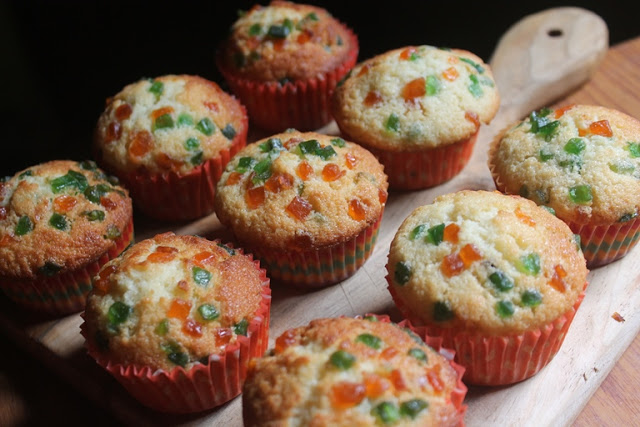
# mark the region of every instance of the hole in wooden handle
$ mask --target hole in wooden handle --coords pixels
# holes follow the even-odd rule
[[[563,31],[561,29],[556,28],[548,30],[547,34],[551,37],[558,38],[556,37],[560,37],[563,35]]]

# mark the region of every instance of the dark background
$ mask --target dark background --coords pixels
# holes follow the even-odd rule
[[[9,175],[29,166],[48,160],[90,158],[91,135],[106,98],[115,94],[125,85],[141,78],[170,74],[196,74],[224,85],[212,61],[215,48],[237,16],[237,9],[249,9],[255,3],[248,1],[175,1],[171,3],[124,1],[0,1],[0,176]],[[488,61],[501,35],[514,23],[526,15],[552,7],[577,6],[593,11],[605,20],[609,28],[611,45],[639,36],[638,17],[629,11],[627,1],[577,1],[573,2],[525,1],[475,2],[390,0],[382,4],[378,2],[325,0],[309,2],[326,8],[335,16],[350,26],[359,35],[361,60],[390,49],[408,45],[426,44],[468,49]],[[6,387],[18,392],[17,406],[24,405],[26,424],[33,425],[113,424],[114,420],[59,379],[0,334],[3,350],[0,354],[0,407],[4,404],[2,390]]]
[[[164,74],[196,74],[217,82],[226,88],[214,65],[213,56],[216,47],[236,18],[238,9],[248,9],[255,3],[250,1],[180,1],[172,3],[124,1],[0,1],[0,74],[2,85],[0,97],[0,124],[3,149],[0,159],[0,177],[43,161],[66,158],[78,160],[90,157],[90,142],[93,129],[107,97],[115,94],[124,86],[143,77],[152,77]],[[504,1],[500,2],[418,1],[395,0],[383,2],[346,1],[314,1],[350,26],[359,35],[361,60],[390,49],[413,44],[424,44],[462,48],[472,51],[487,61],[500,36],[514,23],[525,15],[560,5],[579,6],[593,11],[605,19],[609,27],[611,45],[640,34],[636,18],[621,1],[535,2]]]

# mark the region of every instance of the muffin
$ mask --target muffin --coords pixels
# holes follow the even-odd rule
[[[248,121],[245,109],[235,98],[221,90],[217,84],[196,76],[180,75],[170,75],[151,79],[144,79],[129,85],[107,102],[107,106],[98,121],[95,137],[95,157],[102,167],[117,176],[130,191],[136,208],[149,217],[172,221],[193,219],[212,213],[215,185],[229,159],[246,144]]]
[[[490,122],[498,110],[500,99],[490,68],[476,55],[460,49],[441,49],[430,46],[412,46],[389,51],[358,64],[348,78],[336,88],[331,105],[332,113],[344,137],[362,145],[376,155],[384,166],[392,189],[420,189],[435,186],[456,176],[469,161],[481,124]]]
[[[272,279],[302,287],[315,287],[328,285],[345,279],[353,274],[368,258],[374,246],[387,197],[387,180],[382,167],[371,153],[356,144],[334,137],[311,132],[305,133],[292,130],[250,144],[238,153],[229,163],[218,184],[215,202],[215,211],[222,224],[230,228],[240,243],[260,259]]]
[[[624,113],[600,106],[586,105],[569,105],[555,110],[545,108],[534,112],[496,138],[490,149],[489,164],[496,186],[502,192],[521,195],[550,208],[580,236],[583,251],[590,267],[602,266],[622,257],[635,246],[640,235],[640,122]]]
[[[391,244],[387,266],[389,289],[394,301],[404,316],[417,326],[422,336],[442,337],[444,346],[455,350],[457,362],[466,368],[465,383],[484,385],[508,384],[523,380],[535,374],[550,361],[559,349],[576,311],[582,301],[588,273],[584,257],[568,226],[546,210],[521,197],[483,191],[461,191],[437,197],[432,204],[416,208],[402,223]]]
[[[82,329],[90,355],[144,405],[163,412],[181,413],[202,411],[224,403],[240,393],[249,358],[263,354],[267,347],[270,306],[270,292],[269,281],[252,257],[221,243],[194,236],[178,236],[168,232],[137,243],[120,257],[105,265],[94,279],[94,287],[88,298]]]
[[[232,90],[247,107],[252,123],[269,132],[281,132],[288,128],[303,130],[314,130],[326,124],[331,120],[329,104],[331,95],[336,85],[355,64],[359,47],[357,37],[348,27],[334,18],[324,9],[314,6],[283,1],[272,1],[268,6],[256,5],[237,20],[231,27],[229,36],[219,46],[216,56],[217,67]]]
[[[117,184],[113,177],[108,177],[91,161],[56,160],[36,165],[19,172],[0,183],[0,289],[12,300],[19,305],[39,312],[57,316],[80,311],[84,308],[87,295],[91,288],[91,278],[106,262],[120,254],[133,240],[132,202],[126,190]]]
[[[309,325],[285,331],[276,341],[274,349],[264,356],[251,361],[242,396],[244,426],[306,426],[333,426],[424,425],[453,426],[462,425],[466,406],[462,404],[467,390],[460,380],[462,369],[425,343],[409,330],[389,322],[388,317],[368,316],[364,318],[330,318],[313,320]]]

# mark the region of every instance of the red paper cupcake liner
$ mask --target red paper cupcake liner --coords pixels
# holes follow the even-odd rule
[[[245,112],[242,129],[234,138],[228,148],[222,149],[216,157],[207,160],[188,173],[182,175],[172,171],[156,174],[140,169],[124,175],[104,164],[98,152],[96,158],[101,167],[118,176],[129,191],[136,208],[149,217],[160,220],[169,221],[180,221],[196,219],[213,212],[216,185],[230,159],[247,144],[248,120],[245,107],[241,106]]]
[[[450,396],[450,400],[457,410],[458,414],[458,426],[464,426],[464,418],[467,408],[463,403],[468,390],[467,386],[463,383],[462,379],[465,371],[465,368],[454,361],[455,351],[443,345],[443,339],[439,337],[421,335],[411,323],[406,319],[398,323],[398,326],[408,329],[419,337],[429,346],[448,360],[451,366],[457,372],[457,384]],[[378,321],[386,323],[392,323],[388,315],[380,315],[368,313],[364,317],[372,316],[378,319]]]
[[[465,367],[464,381],[468,384],[491,386],[506,385],[522,381],[536,374],[551,361],[560,348],[568,330],[585,294],[583,289],[572,308],[549,323],[539,328],[521,333],[504,336],[492,336],[476,332],[468,332],[453,328],[444,328],[433,325],[423,325],[424,321],[411,313],[394,291],[394,286],[387,275],[388,288],[397,307],[405,318],[418,326],[414,327],[417,334],[425,340],[432,337],[442,338],[444,347],[455,350],[455,361]],[[586,290],[587,283],[583,286]]]
[[[248,363],[251,358],[263,356],[268,346],[271,299],[271,290],[264,270],[260,269],[262,273],[263,284],[260,304],[248,326],[246,336],[238,335],[236,342],[228,345],[221,354],[211,355],[207,364],[194,364],[189,370],[178,366],[170,371],[156,370],[144,366],[113,363],[87,340],[86,322],[81,325],[81,332],[85,340],[85,345],[90,356],[122,384],[129,393],[142,404],[157,411],[171,413],[192,413],[204,411],[226,403],[241,393],[243,384],[246,378]],[[253,263],[259,268],[259,261]]]
[[[446,146],[416,151],[389,151],[369,146],[363,142],[351,138],[346,133],[342,132],[344,137],[349,140],[360,143],[373,153],[383,165],[389,180],[389,188],[397,190],[415,190],[429,188],[443,183],[458,175],[468,163],[472,155],[477,138],[478,132],[469,138]]]
[[[84,309],[87,295],[92,288],[92,277],[97,274],[102,266],[125,250],[134,238],[132,219],[126,226],[120,237],[114,241],[115,245],[97,259],[81,269],[70,271],[50,277],[41,276],[33,280],[4,280],[0,283],[0,287],[9,298],[16,303],[28,309],[52,315],[60,316],[78,312]]]
[[[610,224],[580,224],[564,218],[558,217],[568,225],[573,233],[580,236],[580,244],[589,269],[606,265],[625,256],[629,251],[635,247],[640,238],[640,216],[622,223],[618,222]],[[506,187],[500,178],[493,163],[489,160],[488,165],[497,190],[503,193],[508,193]],[[489,155],[491,160],[493,149],[494,151],[497,144],[493,143]]]
[[[232,91],[247,108],[252,123],[264,130],[275,132],[281,132],[288,128],[294,128],[300,131],[316,130],[331,121],[330,104],[333,91],[338,83],[355,65],[359,49],[358,40],[356,36],[350,29],[346,27],[352,48],[343,63],[331,71],[326,73],[319,77],[306,80],[298,80],[281,84],[277,82],[266,82],[256,81],[236,76],[234,70],[225,67],[221,49],[216,56],[217,66]]]
[[[382,213],[376,222],[351,239],[343,243],[315,250],[299,251],[293,251],[276,250],[265,247],[253,247],[252,251],[269,273],[270,279],[301,288],[316,288],[331,285],[346,279],[354,274],[364,264],[371,254],[375,245],[382,217]]]

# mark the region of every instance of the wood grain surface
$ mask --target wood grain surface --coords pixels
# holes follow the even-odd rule
[[[388,313],[397,321],[399,316],[389,296],[384,278],[388,247],[399,225],[415,207],[431,202],[437,195],[463,189],[494,189],[486,164],[486,147],[495,133],[533,108],[571,103],[593,103],[615,108],[640,118],[640,38],[614,47],[602,58],[606,44],[606,29],[596,17],[575,9],[562,9],[520,22],[528,28],[516,27],[501,40],[491,62],[503,100],[501,110],[491,126],[482,129],[471,162],[459,176],[437,188],[415,192],[391,193],[376,246],[370,259],[356,275],[335,286],[307,293],[273,285],[271,342],[283,331],[319,317],[362,314],[367,312]],[[626,258],[590,272],[587,294],[559,353],[551,363],[533,378],[508,387],[471,387],[467,399],[469,408],[466,419],[467,426],[502,425],[579,425],[584,426],[629,424],[629,420],[637,419],[639,404],[636,391],[640,378],[635,368],[640,360],[640,338],[636,339],[620,362],[616,363],[640,330],[640,294],[636,290],[640,280],[640,265],[637,261],[640,249],[636,248]],[[132,425],[165,424],[241,426],[240,397],[210,412],[188,416],[176,416],[154,413],[137,403],[86,355],[79,332],[80,315],[54,320],[35,319],[0,298],[0,327],[6,336],[38,359],[48,371],[55,372],[91,401],[99,404],[120,421]],[[136,217],[137,240],[168,229],[183,234],[195,233],[229,241],[231,237],[212,215],[193,223],[170,226]],[[4,405],[0,394],[0,425],[8,406],[27,412],[31,407],[27,398],[21,404]],[[603,386],[599,386],[615,364],[615,371]],[[508,39],[510,47],[504,54],[499,47]],[[618,312],[626,321],[617,321],[611,316]],[[333,124],[324,130],[328,133],[338,132]],[[566,84],[558,84],[564,77]]]

